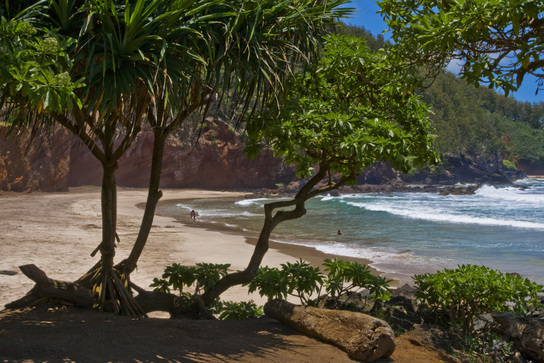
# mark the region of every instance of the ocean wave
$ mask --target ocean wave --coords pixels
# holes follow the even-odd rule
[[[267,201],[270,199],[266,198],[255,198],[253,199],[245,199],[238,201],[235,202],[236,205],[245,206],[250,206],[256,204],[264,205],[263,201]]]
[[[510,219],[486,217],[479,216],[459,212],[459,214],[450,213],[446,212],[449,208],[439,208],[435,206],[424,207],[422,206],[400,206],[395,204],[383,203],[347,203],[350,205],[368,210],[369,211],[384,212],[403,217],[413,219],[417,219],[444,223],[467,224],[472,224],[488,226],[509,226],[509,227],[544,230],[544,223]]]
[[[508,187],[498,188],[491,186],[484,185],[476,191],[476,195],[483,198],[491,200],[495,200],[512,202],[525,203],[537,206],[537,205],[541,206],[544,201],[544,194],[537,194],[534,190],[530,189],[522,189],[515,187]]]
[[[313,248],[323,253],[347,258],[356,258],[365,259],[371,261],[369,265],[379,270],[394,274],[399,274],[410,278],[413,274],[422,273],[447,267],[451,267],[456,264],[451,260],[435,256],[425,256],[414,254],[412,250],[404,248],[400,249],[396,249],[379,247],[365,247],[358,245],[351,245],[335,242],[323,243],[275,240],[275,242],[296,245]]]

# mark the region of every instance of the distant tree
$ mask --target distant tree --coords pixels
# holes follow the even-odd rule
[[[405,54],[413,60],[429,66],[442,67],[455,59],[461,67],[460,75],[470,83],[477,86],[481,83],[488,84],[491,88],[501,88],[506,95],[515,90],[521,85],[526,75],[532,75],[538,78],[537,91],[544,86],[544,44],[542,40],[544,33],[544,2],[540,0],[492,0],[488,1],[466,0],[423,0],[419,1],[401,0],[382,0],[378,2],[381,8],[381,14],[392,32],[392,39],[399,51]]]
[[[306,213],[305,202],[316,195],[336,189],[343,185],[356,183],[357,177],[364,169],[381,160],[389,161],[398,170],[407,171],[413,166],[437,162],[437,156],[432,150],[432,138],[426,107],[413,92],[418,81],[404,67],[404,62],[397,57],[393,63],[382,53],[372,53],[362,39],[348,36],[331,36],[326,43],[322,58],[307,75],[300,75],[270,106],[267,112],[247,126],[249,138],[246,151],[251,155],[256,155],[263,146],[270,146],[286,163],[296,165],[298,177],[306,178],[294,198],[265,204],[264,209],[265,219],[252,259],[245,270],[228,274],[202,296],[204,303],[209,304],[230,286],[250,282],[255,275],[268,248],[270,235],[276,226],[285,221],[302,217]]]

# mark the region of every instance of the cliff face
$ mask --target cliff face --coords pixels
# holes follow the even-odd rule
[[[182,188],[227,189],[273,187],[277,183],[287,183],[295,177],[292,169],[288,168],[269,151],[265,152],[254,160],[248,160],[243,151],[243,145],[238,136],[224,123],[216,122],[203,127],[199,141],[195,144],[196,137],[184,138],[182,134],[172,136],[168,140],[163,161],[163,169],[161,183],[161,188]],[[0,130],[0,189],[6,191],[65,191],[69,186],[92,185],[101,185],[102,168],[100,164],[77,138],[62,128],[56,127],[49,133],[38,133],[33,138],[29,131],[5,139],[6,129]],[[153,143],[153,135],[151,131],[143,131],[120,161],[117,176],[117,185],[128,187],[147,187],[148,183]]]
[[[26,191],[57,191],[66,190],[68,186],[69,164],[69,157],[71,146],[70,137],[65,130],[58,128],[53,129],[50,133],[40,133],[34,134],[28,131],[6,138],[7,128],[0,128],[0,190],[21,192]]]
[[[161,188],[241,189],[274,188],[277,183],[290,185],[291,191],[296,191],[298,187],[293,169],[284,165],[282,161],[273,157],[271,151],[265,151],[256,160],[248,160],[243,151],[243,144],[238,136],[227,124],[220,121],[207,121],[196,144],[198,130],[181,131],[168,139],[163,160]],[[101,185],[102,167],[85,146],[74,136],[63,128],[56,127],[48,133],[44,132],[33,134],[29,131],[5,139],[6,129],[0,129],[0,189],[6,191],[62,191],[71,186],[92,185]],[[361,175],[358,180],[359,184],[370,185],[383,185],[393,183],[418,183],[429,184],[482,183],[500,184],[524,177],[523,172],[506,170],[499,155],[492,160],[483,160],[477,157],[449,155],[444,155],[442,164],[433,170],[427,168],[414,175],[403,175],[390,168],[386,163],[378,163]],[[152,131],[143,131],[120,161],[116,176],[118,186],[146,188],[148,183],[153,143]]]

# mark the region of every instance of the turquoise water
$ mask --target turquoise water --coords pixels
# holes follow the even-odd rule
[[[537,282],[544,283],[544,219],[541,214],[544,209],[544,179],[525,179],[512,186],[495,187],[483,186],[473,195],[453,195],[445,196],[429,193],[353,194],[336,197],[321,196],[307,202],[307,215],[297,220],[284,222],[277,227],[273,236],[274,241],[313,247],[326,253],[371,259],[373,266],[390,277],[408,277],[416,273],[430,272],[467,263],[487,266],[506,272],[516,272]],[[225,199],[204,199],[166,203],[159,207],[163,213],[175,216],[188,215],[191,209],[197,210],[201,220],[213,223],[237,233],[258,235],[263,221],[263,205],[272,199]],[[343,235],[337,235],[337,230],[341,230]]]

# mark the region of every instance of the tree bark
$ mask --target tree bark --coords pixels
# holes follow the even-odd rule
[[[39,298],[51,298],[63,300],[85,308],[92,308],[94,300],[92,291],[76,283],[55,280],[48,278],[44,271],[43,271],[33,264],[18,266],[22,273],[37,284],[33,288],[24,298],[6,305],[7,309],[17,307],[17,303],[24,300],[27,304]]]
[[[152,159],[150,175],[150,180],[146,205],[139,232],[137,238],[129,256],[123,263],[123,271],[128,275],[133,272],[142,253],[151,230],[154,218],[156,207],[163,194],[160,190],[160,181],[162,169],[162,162],[166,140],[169,134],[162,128],[154,128],[154,141],[152,155]]]
[[[265,212],[265,220],[252,256],[248,265],[245,270],[229,274],[220,279],[215,286],[202,295],[202,299],[208,307],[215,299],[232,286],[250,282],[254,277],[261,263],[264,256],[268,250],[270,236],[277,225],[284,221],[299,218],[306,214],[305,205],[305,201],[314,196],[327,190],[338,188],[341,184],[332,184],[328,187],[314,190],[313,188],[321,181],[326,174],[327,170],[326,165],[322,165],[317,172],[296,195],[294,199],[287,201],[282,201],[265,204],[264,208]],[[274,210],[280,208],[290,207],[295,206],[294,210],[286,211],[281,210],[273,214]]]

